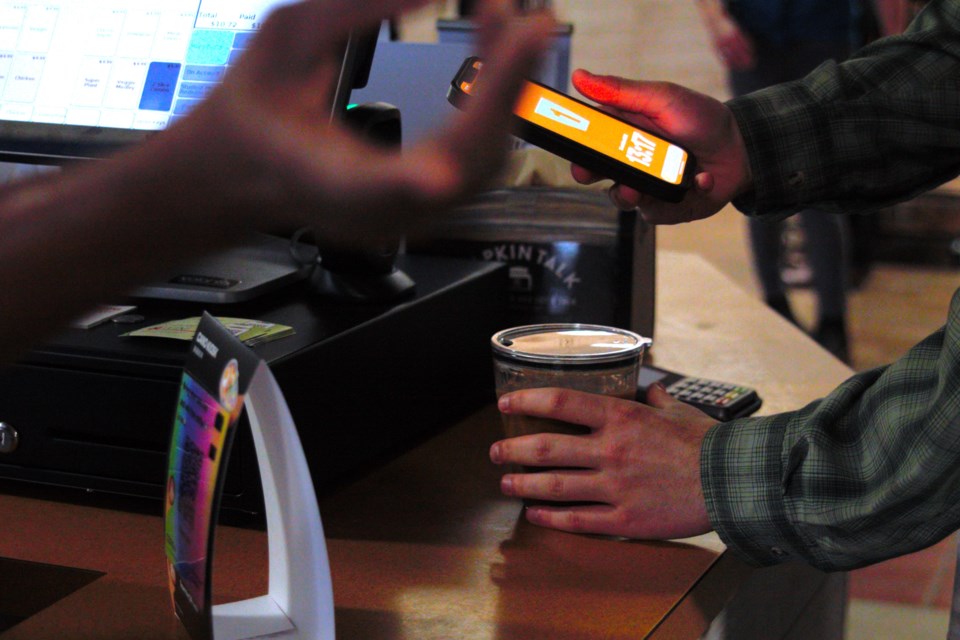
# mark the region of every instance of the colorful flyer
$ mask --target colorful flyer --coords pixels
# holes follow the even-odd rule
[[[213,536],[230,448],[248,387],[260,360],[227,329],[213,317],[206,314],[199,322],[185,366],[173,428],[168,466],[165,506],[165,543],[170,590],[175,610],[191,637],[197,640],[213,640],[211,589]]]

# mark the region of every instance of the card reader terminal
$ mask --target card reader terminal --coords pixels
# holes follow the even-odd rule
[[[696,407],[717,420],[726,421],[754,413],[763,403],[755,389],[737,384],[685,375],[644,364],[638,379],[638,390],[637,399],[641,401],[645,399],[648,387],[659,381],[673,397]]]

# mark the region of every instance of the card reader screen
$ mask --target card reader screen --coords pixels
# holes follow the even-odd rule
[[[534,124],[577,142],[593,150],[677,186],[681,183],[688,154],[681,148],[647,132],[636,129],[629,124],[542,85],[526,82],[514,110],[515,115]]]

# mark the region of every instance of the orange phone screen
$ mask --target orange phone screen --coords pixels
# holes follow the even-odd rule
[[[644,131],[639,130],[624,122],[542,85],[526,82],[513,112],[521,118],[579,143],[593,150],[675,185],[681,183],[688,155],[682,148]]]

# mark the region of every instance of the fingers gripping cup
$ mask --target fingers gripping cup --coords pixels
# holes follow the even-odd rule
[[[560,387],[630,399],[636,396],[638,375],[644,352],[653,341],[627,330],[599,325],[560,323],[523,326],[500,331],[491,338],[493,353],[497,397],[519,389],[549,387]],[[512,414],[503,416],[506,437],[512,437],[543,432],[582,434],[588,432],[586,428],[557,421]]]

